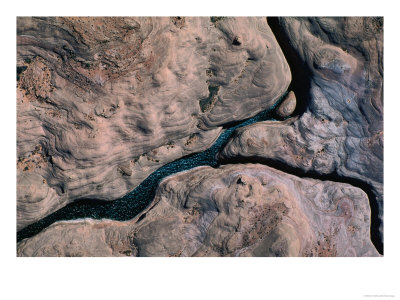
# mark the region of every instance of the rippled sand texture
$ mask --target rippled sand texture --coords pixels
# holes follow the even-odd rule
[[[214,169],[210,167],[200,167],[168,177],[160,185],[155,198],[148,209],[131,221],[123,222],[104,220],[83,220],[58,222],[32,238],[22,241],[18,246],[18,256],[375,256],[379,255],[369,239],[370,210],[367,196],[363,191],[348,184],[300,178],[259,164],[233,164]]]
[[[134,188],[152,172],[162,165],[188,154],[209,148],[221,132],[222,125],[247,118],[272,106],[286,90],[291,80],[289,67],[265,18],[225,18],[221,19],[199,18],[24,18],[17,18],[17,153],[17,226],[19,230],[77,199],[113,200],[121,197]]]

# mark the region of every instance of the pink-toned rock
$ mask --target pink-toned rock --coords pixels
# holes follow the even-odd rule
[[[279,106],[276,111],[276,112],[279,117],[284,118],[288,117],[294,113],[296,106],[296,97],[293,91],[290,91],[288,94]]]
[[[152,172],[163,165],[188,154],[201,151],[211,146],[222,130],[222,125],[249,117],[272,106],[286,90],[291,80],[290,70],[265,18],[226,18],[214,23],[208,18],[171,18],[45,17],[41,18],[17,17],[17,66],[18,72],[17,95],[17,224],[18,230],[44,217],[78,198],[113,200],[119,198],[136,187]],[[218,92],[211,101],[207,101],[211,89],[218,87]],[[208,110],[202,112],[201,105],[205,101]],[[237,37],[241,43],[234,42]]]
[[[311,89],[305,93],[310,97],[302,100],[305,106],[303,115],[284,122],[265,122],[238,129],[221,153],[220,157],[229,161],[234,158],[259,158],[280,163],[304,172],[311,172],[321,175],[332,174],[342,177],[346,180],[353,179],[365,183],[373,193],[371,200],[375,206],[375,227],[371,229],[377,235],[376,240],[382,244],[383,240],[383,69],[382,61],[383,53],[383,18],[360,18],[279,18],[277,29],[281,31],[284,40],[288,43],[300,60],[297,78],[306,76]]]
[[[370,211],[367,195],[363,191],[348,184],[299,178],[262,165],[242,164],[222,166],[216,169],[209,167],[200,167],[168,177],[160,185],[154,200],[146,210],[135,218],[126,222],[103,220],[87,220],[64,221],[55,223],[34,237],[24,240],[18,244],[18,256],[375,256],[379,255],[369,239]]]

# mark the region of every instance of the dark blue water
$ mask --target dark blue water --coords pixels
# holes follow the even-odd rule
[[[257,122],[268,120],[273,120],[273,112],[287,94],[286,92],[276,103],[274,106],[267,110],[261,112],[255,116],[238,124],[230,124],[210,148],[202,152],[190,155],[165,165],[160,168],[147,177],[143,182],[132,191],[123,197],[114,201],[110,202],[91,200],[82,200],[71,203],[37,222],[26,227],[17,233],[17,241],[33,236],[56,221],[86,218],[101,219],[110,219],[124,221],[131,219],[145,209],[152,201],[159,183],[162,179],[175,173],[191,169],[195,167],[209,165],[207,166],[218,167],[219,163],[215,157],[225,145],[235,129]]]

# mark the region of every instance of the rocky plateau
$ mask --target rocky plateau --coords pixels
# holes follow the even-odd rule
[[[124,222],[106,220],[98,221],[89,219],[55,223],[41,233],[32,238],[22,241],[18,247],[18,255],[23,256],[278,256],[375,256],[379,255],[369,238],[370,209],[367,195],[361,190],[346,184],[308,179],[302,179],[262,165],[254,164],[243,165],[235,164],[222,166],[216,170],[210,167],[200,167],[168,177],[160,184],[157,194],[149,208],[132,220]]]
[[[153,171],[162,165],[188,154],[208,148],[220,133],[223,125],[249,117],[273,105],[287,88],[291,79],[290,71],[282,52],[265,18],[232,18],[213,22],[206,18],[17,18],[17,63],[18,73],[17,95],[18,165],[18,230],[79,198],[113,200],[121,197],[134,188]]]
[[[264,111],[272,111],[267,120],[238,128],[227,139],[215,157],[217,163],[212,167],[204,165],[182,172],[173,172],[155,186],[155,197],[148,200],[147,208],[129,221],[86,218],[59,220],[38,233],[17,242],[17,256],[379,256],[383,254],[383,18],[363,17],[331,18],[196,17],[17,17],[17,231],[22,230],[72,203],[82,200],[112,202],[130,193],[151,174],[167,164],[207,150],[232,127]]]

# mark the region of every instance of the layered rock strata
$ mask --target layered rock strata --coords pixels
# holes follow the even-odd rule
[[[222,131],[222,125],[247,118],[272,106],[286,90],[291,80],[290,70],[279,46],[265,18],[82,18],[24,18],[17,18],[17,229],[21,229],[77,199],[113,200],[125,195],[157,168],[182,156],[207,149]]]
[[[279,18],[275,31],[280,30],[282,44],[298,56],[299,68],[291,71],[298,72],[297,77],[309,76],[310,89],[307,99],[301,99],[305,110],[301,116],[281,122],[262,122],[238,129],[219,156],[224,160],[230,161],[234,158],[255,158],[278,162],[299,170],[316,174],[335,174],[344,178],[356,179],[367,184],[373,192],[376,203],[380,221],[380,240],[383,241],[383,68],[382,64],[383,50],[383,30],[382,18]]]
[[[24,240],[18,244],[18,256],[375,256],[379,255],[369,239],[370,209],[367,195],[363,191],[348,184],[301,178],[258,164],[234,164],[214,169],[210,167],[200,167],[168,177],[160,185],[153,201],[145,211],[132,220],[125,222],[106,220],[87,220],[64,221],[55,223],[34,237]]]

